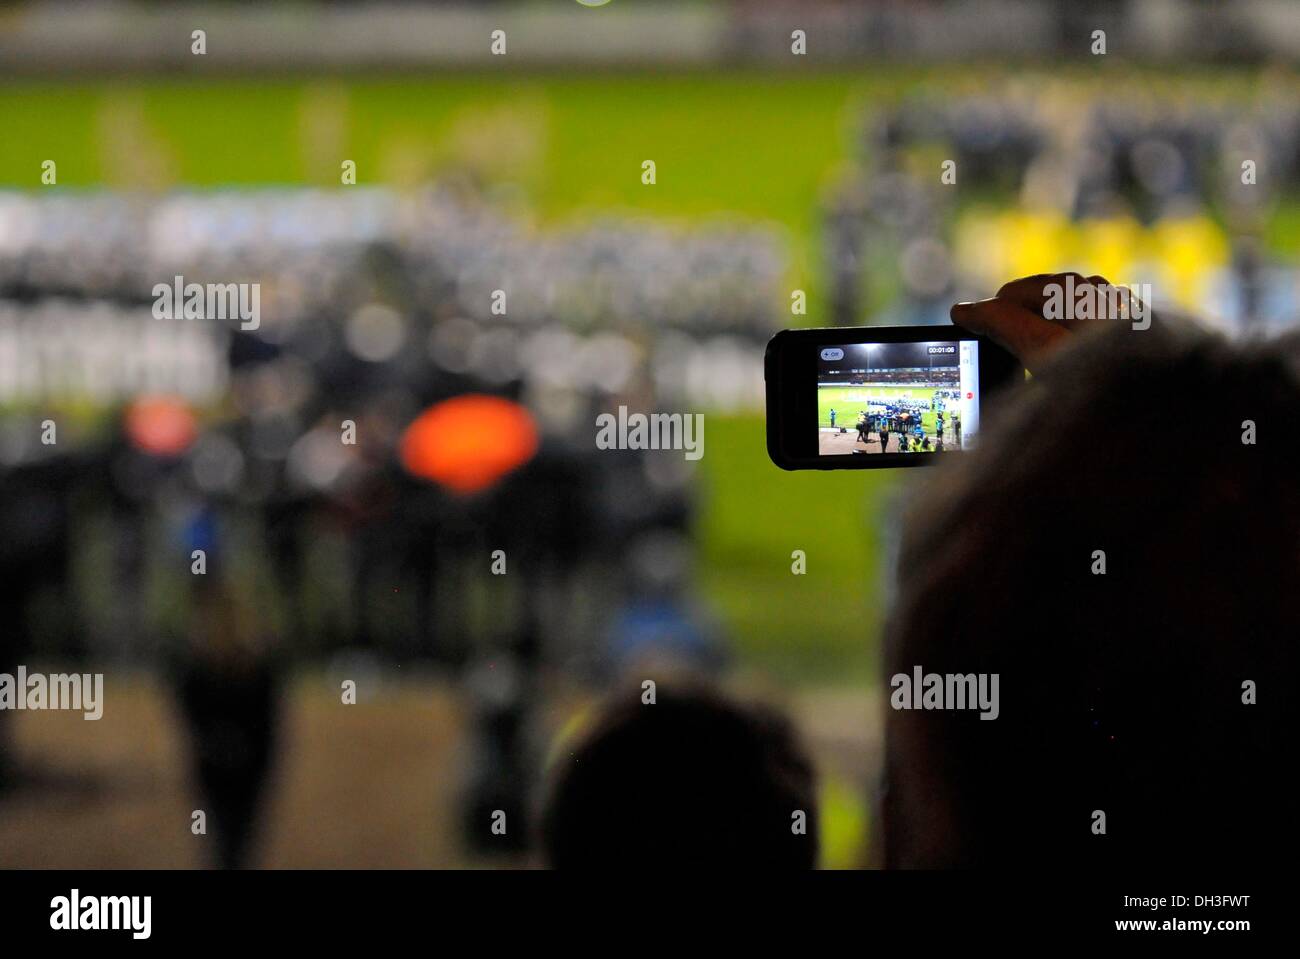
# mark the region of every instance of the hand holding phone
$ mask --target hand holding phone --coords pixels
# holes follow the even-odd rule
[[[984,338],[959,328],[925,326],[806,329],[781,331],[769,341],[765,357],[768,452],[774,463],[785,469],[843,469],[916,466],[932,463],[938,455],[970,448],[978,441],[982,410],[988,396],[1024,375],[1023,368],[1013,356]]]

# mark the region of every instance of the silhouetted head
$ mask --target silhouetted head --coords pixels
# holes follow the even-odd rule
[[[674,685],[661,681],[653,704],[644,703],[640,686],[613,695],[600,710],[591,728],[558,758],[543,819],[543,847],[549,864],[554,867],[623,869],[662,866],[676,868],[693,865],[709,868],[813,868],[817,860],[817,822],[813,768],[787,720],[769,709],[739,705],[704,687]]]
[[[1300,393],[1293,345],[1236,347],[1200,332],[1120,328],[1080,336],[991,420],[977,450],[945,462],[904,527],[898,598],[887,632],[885,681],[901,674],[999,675],[998,718],[984,721],[977,710],[886,709],[885,858],[890,866],[961,866],[1280,859],[1295,845],[1289,783],[1296,714],[1296,628],[1300,585]],[[1152,423],[1132,421],[1135,409],[1153,417]],[[885,687],[886,698],[898,696],[902,683]]]

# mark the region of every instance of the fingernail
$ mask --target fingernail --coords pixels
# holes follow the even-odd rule
[[[968,301],[963,301],[954,304],[950,311],[950,319],[955,322],[960,322],[963,318],[967,318],[974,314],[975,310],[975,305]]]

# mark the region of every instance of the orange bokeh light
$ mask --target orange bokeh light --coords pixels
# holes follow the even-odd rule
[[[399,454],[404,468],[412,474],[435,482],[458,493],[469,494],[489,488],[510,472],[528,462],[537,451],[538,437],[535,421],[525,408],[507,399],[490,395],[468,394],[441,402],[427,409],[411,423],[402,437]]]
[[[125,412],[124,425],[126,436],[136,448],[153,455],[171,457],[180,456],[194,441],[198,433],[195,417],[185,402],[175,397],[161,396],[139,397],[131,403]]]

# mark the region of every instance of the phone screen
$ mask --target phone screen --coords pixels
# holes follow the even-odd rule
[[[979,342],[974,340],[940,340],[923,342],[864,342],[818,346],[817,405],[818,456],[897,453],[921,455],[971,448],[977,440],[980,425]]]

